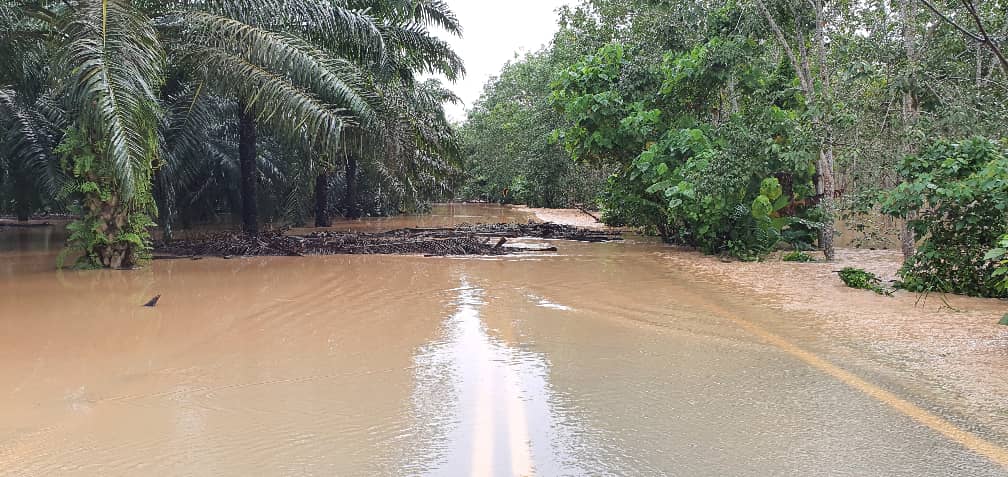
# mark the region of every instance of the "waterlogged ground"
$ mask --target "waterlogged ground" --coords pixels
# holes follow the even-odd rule
[[[0,475],[35,476],[68,475],[597,475],[1008,475],[1008,442],[997,407],[977,407],[900,357],[886,358],[862,336],[842,332],[808,308],[783,306],[783,290],[753,291],[716,274],[716,264],[638,237],[610,245],[557,242],[558,254],[495,258],[443,258],[363,256],[162,261],[136,272],[57,272],[52,269],[60,235],[47,229],[0,229]],[[489,206],[444,207],[430,217],[336,225],[369,229],[479,221],[528,220],[528,212]],[[850,303],[852,316],[870,316],[875,302],[855,297]],[[163,296],[156,309],[139,306],[158,293]],[[995,311],[1001,302],[982,302],[979,306]]]

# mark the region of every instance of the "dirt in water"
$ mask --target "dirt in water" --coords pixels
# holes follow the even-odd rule
[[[874,350],[856,346],[860,337],[805,309],[778,306],[761,291],[749,291],[716,275],[719,262],[676,251],[645,237],[601,244],[528,240],[529,245],[556,245],[559,253],[511,257],[324,256],[159,261],[138,272],[55,272],[56,232],[0,233],[0,427],[0,475],[949,475],[1006,475],[998,452],[1007,442],[993,415],[968,403],[956,406],[953,391],[906,370],[905,356],[880,361]],[[433,216],[343,223],[333,227],[361,230],[527,220],[530,212],[495,206],[441,206]],[[943,434],[933,420],[921,426],[911,412],[848,383],[809,357],[814,353],[945,418],[965,434]],[[870,314],[880,303],[852,293],[849,305]],[[157,294],[162,298],[154,309],[141,306]],[[778,289],[782,303],[795,301]]]

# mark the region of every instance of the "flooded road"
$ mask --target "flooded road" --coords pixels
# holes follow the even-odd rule
[[[537,256],[478,258],[367,256],[160,261],[139,272],[53,272],[60,235],[48,229],[7,230],[0,230],[0,475],[32,476],[69,475],[546,475],[1006,475],[1002,439],[951,410],[903,406],[883,378],[886,370],[863,371],[864,361],[788,318],[716,283],[697,280],[663,259],[668,249],[645,238],[606,244],[557,243],[560,253]],[[433,216],[337,225],[370,229],[529,219],[522,212],[491,206],[438,207]],[[139,306],[159,293],[163,297],[156,309]]]

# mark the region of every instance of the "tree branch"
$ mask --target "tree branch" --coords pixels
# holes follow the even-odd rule
[[[975,6],[971,0],[962,0],[974,21],[982,38],[981,42],[987,45],[988,47],[998,59],[1003,72],[1008,76],[1008,61],[1003,54],[998,46],[992,40],[983,25]]]
[[[925,6],[944,21],[952,26],[965,35],[977,42],[984,42],[983,38],[961,26],[934,6],[929,0],[920,0]]]
[[[783,32],[768,10],[763,1],[757,0],[755,3],[757,4],[774,33],[778,41],[781,45],[796,71],[805,93],[810,99],[814,92],[814,88],[804,71],[801,63],[783,34]]]

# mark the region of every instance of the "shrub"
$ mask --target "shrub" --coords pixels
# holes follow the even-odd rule
[[[788,262],[797,262],[806,263],[814,261],[812,257],[806,253],[796,250],[784,255],[782,259]]]
[[[996,281],[995,288],[1001,292],[1008,292],[1008,233],[999,240],[998,247],[989,251],[984,259],[993,260],[998,262],[997,267],[992,275]]]
[[[893,291],[883,287],[881,280],[878,276],[865,270],[851,267],[847,267],[839,272],[840,278],[848,287],[873,291],[881,295],[889,296],[893,295]]]
[[[1004,146],[984,138],[974,138],[960,143],[938,142],[921,155],[907,157],[898,169],[904,180],[897,188],[883,195],[881,202],[884,212],[901,217],[909,215],[916,218],[908,223],[922,240],[915,255],[906,262],[899,274],[905,289],[918,292],[947,292],[986,297],[1008,297],[1005,281],[1004,247],[999,247],[999,241],[1008,231],[1008,162]]]

